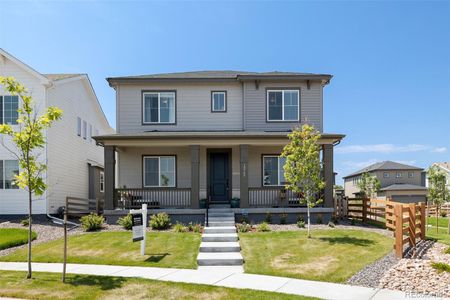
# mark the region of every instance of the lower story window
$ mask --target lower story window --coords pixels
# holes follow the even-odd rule
[[[104,190],[104,172],[100,172],[100,192],[102,192],[103,194]]]
[[[19,175],[19,164],[17,160],[0,160],[0,189],[18,189],[18,187],[15,183],[15,175]]]
[[[286,158],[273,155],[263,155],[263,186],[279,186],[284,185],[286,181],[284,175],[284,170],[283,168],[286,161]]]
[[[144,187],[175,187],[176,169],[176,165],[175,156],[144,156],[143,161],[143,174],[144,178],[143,179]]]

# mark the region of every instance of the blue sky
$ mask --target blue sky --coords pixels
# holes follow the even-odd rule
[[[393,160],[425,167],[435,161],[450,161],[450,2],[363,1],[267,2],[245,1],[214,2],[86,1],[36,2],[2,1],[0,7],[0,47],[4,49],[42,73],[88,73],[111,125],[115,127],[115,106],[114,92],[105,81],[105,77],[194,70],[223,69],[258,71],[296,71],[334,74],[334,78],[324,91],[325,132],[347,134],[345,140],[336,148],[335,167],[340,177],[368,164],[380,160]]]

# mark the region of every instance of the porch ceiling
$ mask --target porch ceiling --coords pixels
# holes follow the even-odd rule
[[[290,132],[258,132],[240,131],[230,132],[222,131],[218,132],[204,131],[168,131],[164,132],[160,131],[127,134],[123,134],[119,133],[110,135],[97,136],[93,137],[99,144],[106,146],[175,146],[198,145],[213,146],[236,145],[241,145],[241,144],[266,146],[275,145],[284,145],[288,143],[287,134]],[[320,144],[333,144],[343,139],[346,135],[338,134],[330,134],[324,133],[319,141]]]

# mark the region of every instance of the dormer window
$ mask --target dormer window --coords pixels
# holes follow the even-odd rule
[[[267,121],[271,122],[284,121],[288,122],[299,121],[300,117],[299,108],[299,98],[300,90],[285,90],[267,90]]]
[[[143,124],[175,124],[175,106],[176,96],[174,91],[154,91],[150,92],[143,92]]]

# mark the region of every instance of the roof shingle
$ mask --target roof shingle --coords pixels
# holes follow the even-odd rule
[[[417,167],[399,163],[391,161],[384,161],[382,162],[378,162],[360,170],[343,177],[344,179],[347,178],[359,175],[363,173],[370,172],[378,170],[424,170],[421,168]]]

